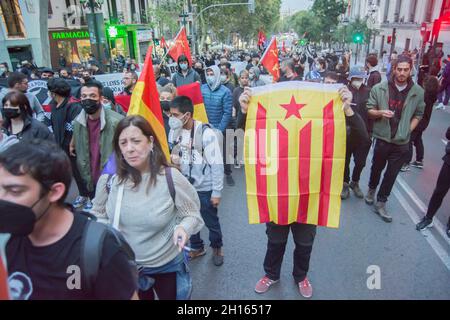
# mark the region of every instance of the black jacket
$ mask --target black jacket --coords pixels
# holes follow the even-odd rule
[[[20,140],[45,139],[43,140],[55,141],[53,135],[45,125],[34,118],[28,116],[24,121],[24,126],[21,132],[15,135]],[[2,132],[8,136],[12,135],[10,127],[4,127],[2,128]]]
[[[433,106],[437,99],[437,95],[435,93],[431,93],[426,91],[424,96],[425,106],[424,114],[418,125],[415,129],[415,131],[423,131],[428,127],[431,117],[433,109]]]
[[[367,82],[367,87],[371,88],[382,81],[382,78],[380,72],[375,70],[375,71],[370,72]]]
[[[69,98],[66,98],[62,104],[57,108],[56,103],[53,99],[50,104],[51,110],[51,117],[49,123],[49,127],[51,127],[53,131],[55,138],[56,143],[67,153],[69,152],[69,147],[71,139],[73,134],[73,130],[72,123],[81,111],[82,109],[81,105],[77,103],[69,103]]]
[[[446,133],[446,137],[449,141],[447,142],[446,149],[446,154],[444,155],[443,159],[449,166],[450,164],[450,126],[449,126]]]
[[[370,88],[363,84],[358,90],[350,84],[347,87],[351,92],[353,96],[352,103],[352,110],[360,116],[364,123],[368,133],[371,135],[373,123],[368,117],[367,102],[369,98]]]

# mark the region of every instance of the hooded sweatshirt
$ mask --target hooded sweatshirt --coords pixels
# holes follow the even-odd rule
[[[177,73],[173,74],[172,81],[176,88],[177,87],[189,84],[191,84],[197,81],[197,82],[201,82],[201,79],[197,72],[191,68],[190,67],[188,68],[186,76],[184,75],[183,74],[181,69],[178,65],[178,68]]]
[[[249,71],[253,72],[253,73],[255,76],[253,80],[250,80],[250,87],[254,87],[263,86],[265,85],[265,82],[259,78],[261,73],[259,68],[257,67],[251,67]]]
[[[207,84],[201,85],[201,90],[208,118],[210,125],[224,133],[230,121],[232,113],[232,95],[229,89],[221,84],[220,75],[220,69],[216,66],[207,67],[207,70],[211,69],[214,73],[214,81],[212,85]]]

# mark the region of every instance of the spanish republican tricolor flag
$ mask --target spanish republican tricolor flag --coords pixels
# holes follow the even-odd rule
[[[141,115],[149,122],[156,136],[168,161],[170,162],[170,157],[167,139],[159,99],[159,95],[157,89],[153,71],[152,56],[152,48],[151,45],[148,49],[142,73],[141,73],[138,81],[132,93],[130,105],[127,115]]]
[[[177,88],[177,96],[185,96],[189,97],[192,101],[194,106],[194,112],[193,119],[199,121],[203,123],[208,123],[208,119],[202,95],[200,85],[198,82],[194,82],[194,83],[186,85],[181,86]]]
[[[252,96],[248,110],[245,137],[245,164],[249,218],[251,224],[271,222],[281,225],[286,225],[295,222],[335,228],[338,228],[341,202],[340,194],[342,189],[346,146],[346,132],[345,119],[338,90],[342,85],[327,85],[295,81],[279,83],[252,89]]]

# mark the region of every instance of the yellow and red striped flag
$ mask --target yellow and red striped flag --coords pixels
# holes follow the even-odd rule
[[[203,123],[208,123],[208,119],[202,95],[200,85],[198,82],[194,82],[194,83],[186,85],[181,86],[177,88],[177,96],[185,96],[189,97],[192,101],[194,105],[194,112],[193,119],[199,121]]]
[[[346,146],[346,132],[345,119],[338,90],[342,85],[327,85],[295,81],[280,83],[253,89],[247,117],[245,137],[245,164],[249,218],[251,224],[271,222],[281,225],[286,225],[295,222],[335,228],[338,228],[341,202],[340,194],[342,189]]]
[[[157,138],[168,161],[170,162],[170,157],[168,144],[159,100],[159,96],[153,71],[152,56],[152,49],[151,45],[148,49],[143,69],[133,91],[130,104],[127,115],[141,115],[149,122]]]

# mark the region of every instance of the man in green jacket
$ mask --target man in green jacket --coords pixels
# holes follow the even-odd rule
[[[368,192],[365,198],[366,203],[370,205],[374,203],[375,194],[383,169],[387,166],[381,185],[378,191],[375,211],[386,222],[391,222],[392,218],[388,213],[385,206],[397,176],[408,154],[410,134],[418,124],[424,112],[424,90],[418,85],[413,83],[411,76],[412,62],[411,57],[400,55],[393,67],[393,75],[392,79],[382,82],[372,88],[367,106],[369,118],[374,119],[373,136],[376,140],[373,155],[372,165]]]
[[[83,109],[74,121],[73,128],[73,138],[71,144],[70,151],[71,155],[76,156],[76,162],[81,176],[84,182],[83,190],[79,190],[81,199],[77,199],[73,206],[77,207],[84,206],[84,210],[90,210],[92,207],[91,199],[95,196],[95,187],[103,169],[113,151],[113,136],[118,123],[124,117],[113,111],[104,109],[101,104],[103,87],[101,83],[96,81],[88,81],[81,89],[81,104]]]

